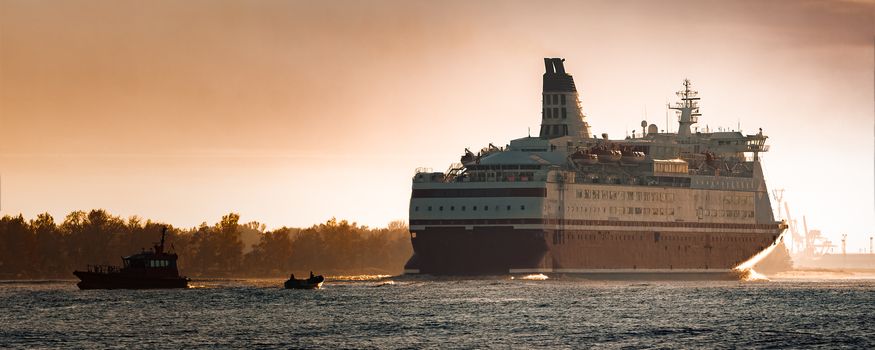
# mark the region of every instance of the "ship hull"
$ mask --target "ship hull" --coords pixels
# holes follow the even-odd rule
[[[122,273],[101,273],[81,271],[75,271],[74,273],[81,281],[76,284],[81,290],[94,289],[158,289],[187,288],[189,280],[184,277],[151,277],[139,275],[129,275]]]
[[[548,229],[516,229],[512,227],[474,227],[470,230],[460,227],[431,227],[417,231],[412,239],[415,255],[405,267],[406,272],[438,275],[507,274],[549,273],[583,275],[606,279],[648,278],[711,279],[735,279],[732,269],[775,242],[782,229],[776,225],[772,230],[756,232],[711,231],[699,232],[692,230],[679,232],[665,231],[641,231],[598,229],[554,230]]]
[[[529,229],[513,229],[513,227],[476,227],[469,231],[462,227],[441,227],[421,230],[411,239],[415,253],[404,269],[409,273],[420,273],[440,275],[475,275],[506,274],[512,269],[525,269],[546,267],[545,263],[549,250],[543,230]]]

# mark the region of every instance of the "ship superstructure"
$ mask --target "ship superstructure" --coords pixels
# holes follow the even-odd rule
[[[691,128],[699,119],[699,98],[687,79],[678,95],[680,101],[670,107],[678,112],[678,133],[659,132],[656,125],[644,123],[641,135],[611,141],[607,135],[593,136],[580,105],[579,95],[572,76],[565,71],[563,58],[545,58],[540,135],[512,140],[506,147],[487,146],[476,153],[466,150],[460,161],[443,173],[420,169],[414,174],[409,215],[414,255],[405,267],[406,273],[448,274],[491,274],[544,272],[565,273],[667,273],[722,274],[774,242],[786,226],[774,219],[758,153],[769,151],[762,131],[749,136],[737,131],[703,132]]]

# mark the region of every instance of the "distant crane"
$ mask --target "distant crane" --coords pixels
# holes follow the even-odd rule
[[[842,234],[841,245],[842,251],[842,255],[846,255],[846,242],[847,234]]]
[[[788,202],[784,202],[784,207],[786,214],[786,220],[788,224],[790,230],[793,243],[791,247],[794,253],[798,253],[804,251],[805,243],[802,236],[798,230],[798,223],[796,219],[793,219],[790,213],[789,206]]]
[[[777,204],[777,208],[778,220],[782,219],[781,218],[781,205],[783,198],[784,189],[782,188],[780,189],[773,189],[772,191],[772,195],[775,200],[776,200]]]
[[[804,254],[810,256],[819,256],[831,252],[834,246],[831,241],[822,236],[820,230],[808,230],[806,217],[803,214],[803,224],[805,235],[805,243]]]

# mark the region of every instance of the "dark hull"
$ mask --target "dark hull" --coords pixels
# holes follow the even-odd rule
[[[416,270],[420,273],[440,275],[477,275],[506,274],[511,269],[548,268],[548,254],[550,249],[543,230],[526,230],[500,227],[476,227],[472,230],[467,230],[463,227],[452,227],[430,228],[417,232],[412,241],[415,254],[408,263],[404,270]]]
[[[75,271],[74,274],[82,280],[76,285],[81,289],[159,289],[182,288],[187,288],[189,280],[184,277],[155,277],[138,274],[112,273],[100,273],[80,271]]]
[[[664,230],[657,232],[606,230],[562,230],[514,229],[510,227],[476,227],[472,230],[466,230],[462,227],[430,227],[417,231],[412,239],[415,254],[405,267],[406,272],[439,275],[472,275],[545,272],[588,275],[607,278],[637,276],[659,276],[663,277],[686,276],[696,279],[715,279],[732,278],[730,270],[773,243],[782,230],[777,226],[768,233],[732,232],[673,232]]]
[[[319,289],[323,285],[324,279],[321,275],[319,276],[304,280],[293,279],[287,280],[284,284],[285,289]]]

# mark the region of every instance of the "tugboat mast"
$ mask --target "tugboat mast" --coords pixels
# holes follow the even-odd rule
[[[160,255],[164,252],[165,238],[167,227],[163,225],[162,230],[162,234],[160,242],[160,245],[156,246],[155,253]]]

